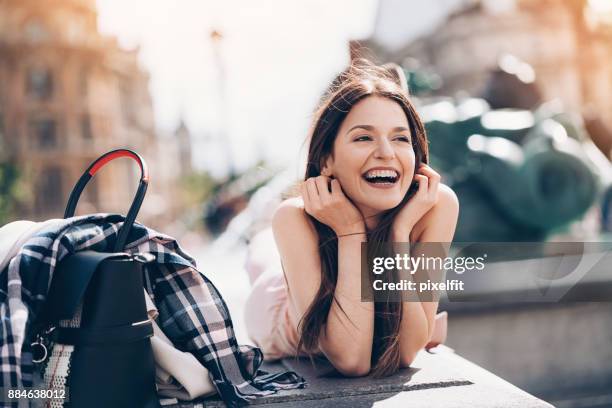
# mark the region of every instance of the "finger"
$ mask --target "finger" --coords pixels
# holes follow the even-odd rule
[[[345,197],[341,187],[341,186],[338,180],[336,179],[332,179],[331,182],[331,194],[332,198],[336,198],[337,199]]]
[[[300,192],[304,203],[304,207],[307,212],[310,212],[310,199],[308,193],[308,191],[306,185],[306,181],[305,181],[300,184]]]
[[[429,187],[427,193],[428,198],[433,202],[437,202],[439,185],[441,178],[440,174],[438,173],[429,166],[422,164],[420,168],[420,172],[428,177]]]
[[[315,178],[315,182],[319,197],[322,203],[328,202],[331,198],[331,195],[329,191],[329,178],[325,176],[320,176]]]
[[[438,188],[441,178],[440,174],[433,169],[429,166],[425,164],[422,164],[419,169],[420,173],[428,177],[429,181],[429,192],[433,194],[437,192]]]
[[[417,194],[427,194],[429,187],[429,180],[426,176],[421,174],[417,174],[414,178],[418,183],[418,189]]]
[[[320,200],[315,181],[315,178],[309,178],[306,182],[306,186],[308,193],[310,201],[311,207],[312,208],[314,209],[319,207],[320,205]]]

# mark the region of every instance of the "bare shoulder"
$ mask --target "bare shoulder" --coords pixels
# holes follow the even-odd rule
[[[278,208],[278,209],[285,208],[304,209],[304,204],[303,200],[301,196],[295,196],[297,197],[293,197],[283,200],[285,201],[282,201]]]
[[[424,231],[437,225],[442,226],[450,232],[454,233],[458,217],[459,209],[459,201],[454,191],[449,186],[440,183],[438,193],[438,199],[436,203],[417,223],[413,229],[413,234],[410,235],[417,241]]]
[[[301,197],[293,197],[282,201],[275,211],[272,219],[273,225],[280,226],[286,223],[292,223],[299,222],[307,218],[304,208],[304,204]]]
[[[316,234],[315,229],[305,211],[303,201],[301,197],[294,197],[285,200],[277,207],[272,219],[272,226],[275,234],[286,235],[298,235],[305,234],[310,235],[310,233]]]
[[[434,207],[434,208],[438,207],[438,211],[450,212],[451,213],[458,212],[459,208],[459,201],[456,194],[450,187],[446,185],[441,183],[439,186],[438,197],[438,201]]]

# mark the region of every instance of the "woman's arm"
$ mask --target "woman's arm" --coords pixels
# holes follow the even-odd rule
[[[319,347],[338,371],[349,376],[365,375],[369,372],[373,338],[374,316],[373,303],[361,303],[360,274],[360,257],[354,255],[360,253],[360,245],[365,239],[365,234],[355,234],[338,238],[338,276],[335,293],[337,302],[333,302],[328,315],[327,322],[320,336]],[[295,321],[299,321],[303,317],[315,296],[321,283],[321,268],[318,247],[318,236],[299,199],[291,199],[284,202],[277,210],[273,218],[273,231],[283,264],[289,288],[289,297],[294,307]],[[349,233],[365,231],[365,226],[353,224]]]
[[[459,205],[456,195],[450,188],[444,185],[440,185],[436,204],[424,215],[406,235],[395,236],[397,242],[421,242],[450,243],[454,235],[458,217]],[[403,316],[400,331],[400,342],[401,364],[406,367],[411,364],[419,350],[423,348],[429,340],[433,331],[434,323],[438,302],[419,302],[413,301],[403,303]],[[449,249],[447,245],[440,249],[443,254],[436,254],[436,256],[445,256]]]

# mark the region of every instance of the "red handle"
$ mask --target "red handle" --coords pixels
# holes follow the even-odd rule
[[[120,251],[124,248],[128,234],[134,222],[143,200],[147,189],[149,178],[146,162],[136,153],[127,149],[118,149],[109,152],[96,159],[82,175],[73,189],[70,195],[66,209],[64,214],[64,218],[72,217],[74,215],[79,198],[86,185],[89,181],[97,172],[101,168],[106,164],[115,159],[123,157],[128,157],[134,159],[139,165],[141,172],[141,176],[138,188],[136,194],[127,214],[125,221],[118,234],[115,247],[115,251]]]
[[[87,171],[90,176],[94,176],[100,168],[101,168],[109,162],[115,159],[123,157],[128,157],[134,159],[138,164],[141,170],[141,179],[147,181],[149,180],[148,170],[145,163],[140,156],[133,152],[129,150],[125,149],[121,149],[112,151],[105,154],[98,159],[91,165]]]

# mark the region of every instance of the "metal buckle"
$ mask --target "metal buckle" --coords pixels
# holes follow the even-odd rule
[[[157,259],[156,258],[153,254],[146,252],[142,253],[137,253],[133,255],[133,259],[138,262],[145,264],[147,264],[155,261]]]
[[[31,342],[32,354],[33,357],[32,360],[36,364],[44,362],[48,356],[48,350],[46,346],[44,344],[40,335],[38,335],[36,341],[32,343]],[[38,359],[33,356],[37,355],[37,352],[37,351],[36,347],[40,347],[39,351],[40,353],[38,355],[42,354],[42,357],[38,358]]]
[[[37,364],[43,362],[47,359],[48,355],[48,349],[44,342],[45,338],[40,334],[36,334],[36,340],[30,345],[32,350],[32,357],[33,355],[32,361]],[[49,336],[57,327],[51,326],[44,331],[44,336]],[[33,357],[37,354],[43,356],[39,358]]]

